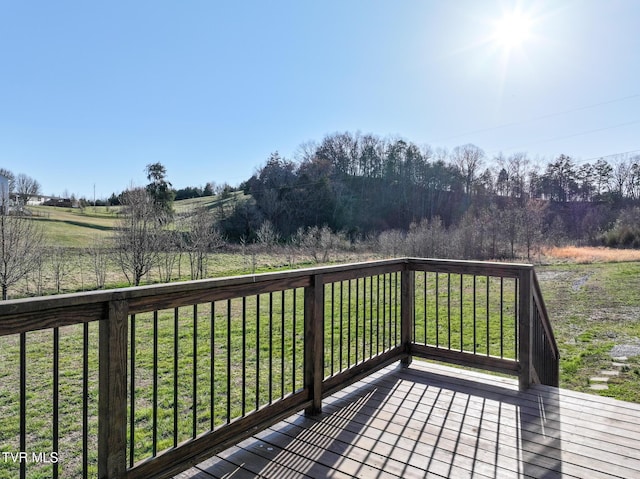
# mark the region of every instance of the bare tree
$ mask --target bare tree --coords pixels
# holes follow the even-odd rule
[[[200,208],[192,216],[188,218],[186,225],[186,231],[183,237],[184,241],[184,248],[187,252],[190,262],[192,279],[197,279],[205,277],[208,257],[209,252],[216,248],[219,248],[224,242],[223,236],[215,225],[214,216],[211,212],[204,208]]]
[[[631,175],[632,171],[632,163],[626,159],[622,157],[620,157],[613,167],[612,176],[613,183],[615,187],[616,192],[622,197],[624,195],[625,187],[627,183],[628,179]]]
[[[343,233],[333,233],[329,227],[325,225],[321,228],[314,226],[305,229],[299,228],[292,239],[293,243],[299,246],[300,249],[304,251],[317,263],[321,262],[325,263],[329,261],[329,257],[330,253],[336,251],[342,246],[346,246],[347,240]]]
[[[256,233],[257,238],[257,242],[264,247],[267,251],[271,251],[272,248],[277,244],[280,239],[280,236],[273,225],[269,220],[264,220],[258,229]]]
[[[96,288],[101,289],[105,287],[109,256],[107,248],[96,239],[94,239],[93,243],[87,250],[91,260],[91,263],[95,277],[96,284]]]
[[[527,254],[527,259],[531,259],[531,254],[535,249],[540,247],[543,237],[542,233],[544,218],[548,204],[542,201],[531,199],[522,210],[521,237],[522,242],[526,248]]]
[[[158,260],[159,250],[159,236],[158,232],[159,224],[154,200],[144,188],[132,188],[122,193],[121,203],[123,207],[120,223],[115,236],[115,256],[118,263],[130,284],[139,285],[143,276],[148,273]]]
[[[40,225],[30,218],[0,214],[0,286],[2,290],[2,299],[7,300],[8,289],[23,278],[36,267],[41,253],[41,246],[43,239],[43,234]]]
[[[530,161],[527,157],[526,153],[520,152],[513,154],[506,158],[500,154],[495,160],[500,169],[498,172],[498,181],[502,189],[501,194],[515,198],[525,199],[526,179],[529,169]]]
[[[61,292],[63,279],[72,271],[73,266],[70,258],[63,247],[54,247],[49,250],[48,257],[51,267],[52,274],[57,294]]]
[[[23,205],[26,205],[30,198],[34,196],[39,195],[41,190],[40,184],[34,179],[25,174],[20,173],[15,179],[15,193],[19,195],[20,201]]]
[[[471,144],[465,144],[467,145],[457,146],[452,152],[451,158],[453,162],[457,167],[465,182],[465,189],[467,194],[471,194],[473,185],[479,170],[482,165],[485,155],[484,151],[475,145]]]
[[[157,262],[160,280],[163,282],[170,282],[172,278],[174,268],[181,258],[182,248],[180,233],[174,230],[166,230],[161,232],[162,237],[160,243],[160,254]]]

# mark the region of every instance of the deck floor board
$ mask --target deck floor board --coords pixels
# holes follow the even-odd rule
[[[511,478],[516,477],[549,478],[627,478],[640,476],[640,405],[603,397],[537,385],[522,393],[518,391],[517,380],[415,360],[409,368],[390,366],[324,399],[322,413],[315,416],[296,414],[179,475],[175,479],[248,478],[367,478],[386,479],[436,477]]]

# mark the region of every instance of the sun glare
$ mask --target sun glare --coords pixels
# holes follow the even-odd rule
[[[493,36],[493,40],[504,49],[509,50],[521,46],[530,38],[532,21],[530,17],[520,12],[505,13],[495,24]]]

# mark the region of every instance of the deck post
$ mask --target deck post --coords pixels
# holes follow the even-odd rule
[[[125,300],[110,301],[108,318],[100,320],[99,329],[99,407],[98,430],[98,479],[109,479],[121,477],[126,472],[126,429],[127,407],[127,356],[128,334],[128,304]]]
[[[413,340],[412,327],[414,319],[415,299],[415,272],[409,269],[407,264],[401,273],[401,342],[403,351],[409,355],[405,357],[400,361],[404,367],[408,367],[412,363],[411,348]]]
[[[309,390],[313,405],[305,409],[305,414],[310,415],[321,413],[322,404],[322,389],[324,358],[324,287],[322,274],[312,276],[311,285],[305,288],[304,297],[304,388]]]
[[[532,332],[532,309],[531,305],[532,299],[532,277],[533,273],[532,269],[528,268],[520,271],[519,276],[519,303],[518,326],[518,337],[519,385],[521,391],[528,389],[531,383],[531,363],[532,341],[533,337]]]

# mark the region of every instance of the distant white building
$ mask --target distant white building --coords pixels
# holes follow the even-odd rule
[[[6,176],[0,174],[0,214],[5,214],[8,212],[9,204],[9,178],[5,177]]]
[[[51,200],[56,199],[56,198],[52,196],[38,195],[32,195],[27,202],[28,207],[29,206],[38,206],[42,205]]]

